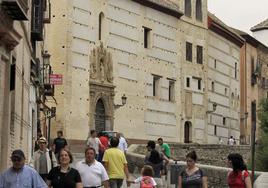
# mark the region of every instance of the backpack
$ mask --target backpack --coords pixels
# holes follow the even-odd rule
[[[154,186],[153,185],[152,178],[149,176],[143,176],[141,181],[140,184],[140,188],[153,188]]]

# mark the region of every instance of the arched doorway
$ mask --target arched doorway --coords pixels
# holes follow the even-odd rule
[[[187,121],[186,123],[185,121],[184,130],[184,143],[188,143],[192,142],[191,139],[191,132],[192,126],[191,122]]]
[[[102,100],[100,98],[97,102],[95,112],[95,129],[97,132],[104,131],[105,129],[105,120],[106,122],[105,113],[105,108]]]

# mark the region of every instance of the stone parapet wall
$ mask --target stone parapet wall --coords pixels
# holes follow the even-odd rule
[[[209,188],[223,188],[227,187],[227,172],[232,169],[216,166],[200,164],[197,164],[205,173],[208,177]],[[127,153],[127,159],[130,173],[134,173],[139,172],[144,164],[145,153],[145,149],[144,145],[131,145]],[[181,147],[182,152],[181,153],[185,152],[184,154],[191,149],[195,148],[196,151],[201,153],[200,158],[203,154],[207,158],[215,158],[219,155],[221,155],[220,150],[213,145],[206,145],[206,148],[204,145],[199,148],[198,149],[196,144],[193,148],[194,144],[192,144],[188,151],[186,148]],[[176,164],[179,169],[183,169],[186,164],[184,161],[176,161],[171,160],[168,169],[168,176],[166,184],[168,188],[174,188],[175,186],[171,181],[170,177],[174,175],[171,171],[171,169]],[[250,155],[246,152],[249,148],[242,146],[236,146],[232,147],[226,146],[217,146],[222,149],[227,151],[222,151],[223,155],[230,152],[234,152],[245,153],[245,155]],[[263,188],[266,186],[268,187],[266,183],[266,178],[267,174],[262,172],[255,172],[255,176],[258,177],[254,184],[254,188]],[[213,155],[213,150],[216,150],[216,152]],[[203,152],[201,148],[205,149]],[[140,154],[136,152],[142,152]],[[259,177],[265,177],[260,179]],[[211,151],[207,151],[210,149]]]
[[[197,154],[198,158],[198,163],[209,165],[220,166],[225,167],[226,165],[226,161],[228,154],[236,152],[236,153],[240,153],[243,157],[247,165],[250,159],[250,146],[243,146],[239,145],[233,146],[226,145],[208,144],[170,144],[171,152],[172,159],[180,161],[184,161],[187,153],[193,150],[195,150]],[[145,154],[146,152],[146,145],[137,145],[135,153]]]

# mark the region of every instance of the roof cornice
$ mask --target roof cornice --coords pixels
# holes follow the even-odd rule
[[[212,17],[208,16],[208,28],[216,33],[220,35],[226,39],[232,42],[241,48],[242,47],[244,43],[244,39],[235,33],[231,31],[223,25],[215,21]]]
[[[156,0],[131,0],[133,1],[140,4],[153,9],[157,10],[166,14],[177,18],[180,19],[180,17],[184,14],[180,11],[179,11],[178,7],[174,7],[174,8],[170,6],[166,6],[163,4],[157,3]],[[157,0],[160,1],[164,1],[162,0]]]

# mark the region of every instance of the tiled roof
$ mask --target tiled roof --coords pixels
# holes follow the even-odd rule
[[[250,29],[252,32],[261,30],[266,29],[268,29],[268,19],[265,20],[260,23],[256,25]]]

